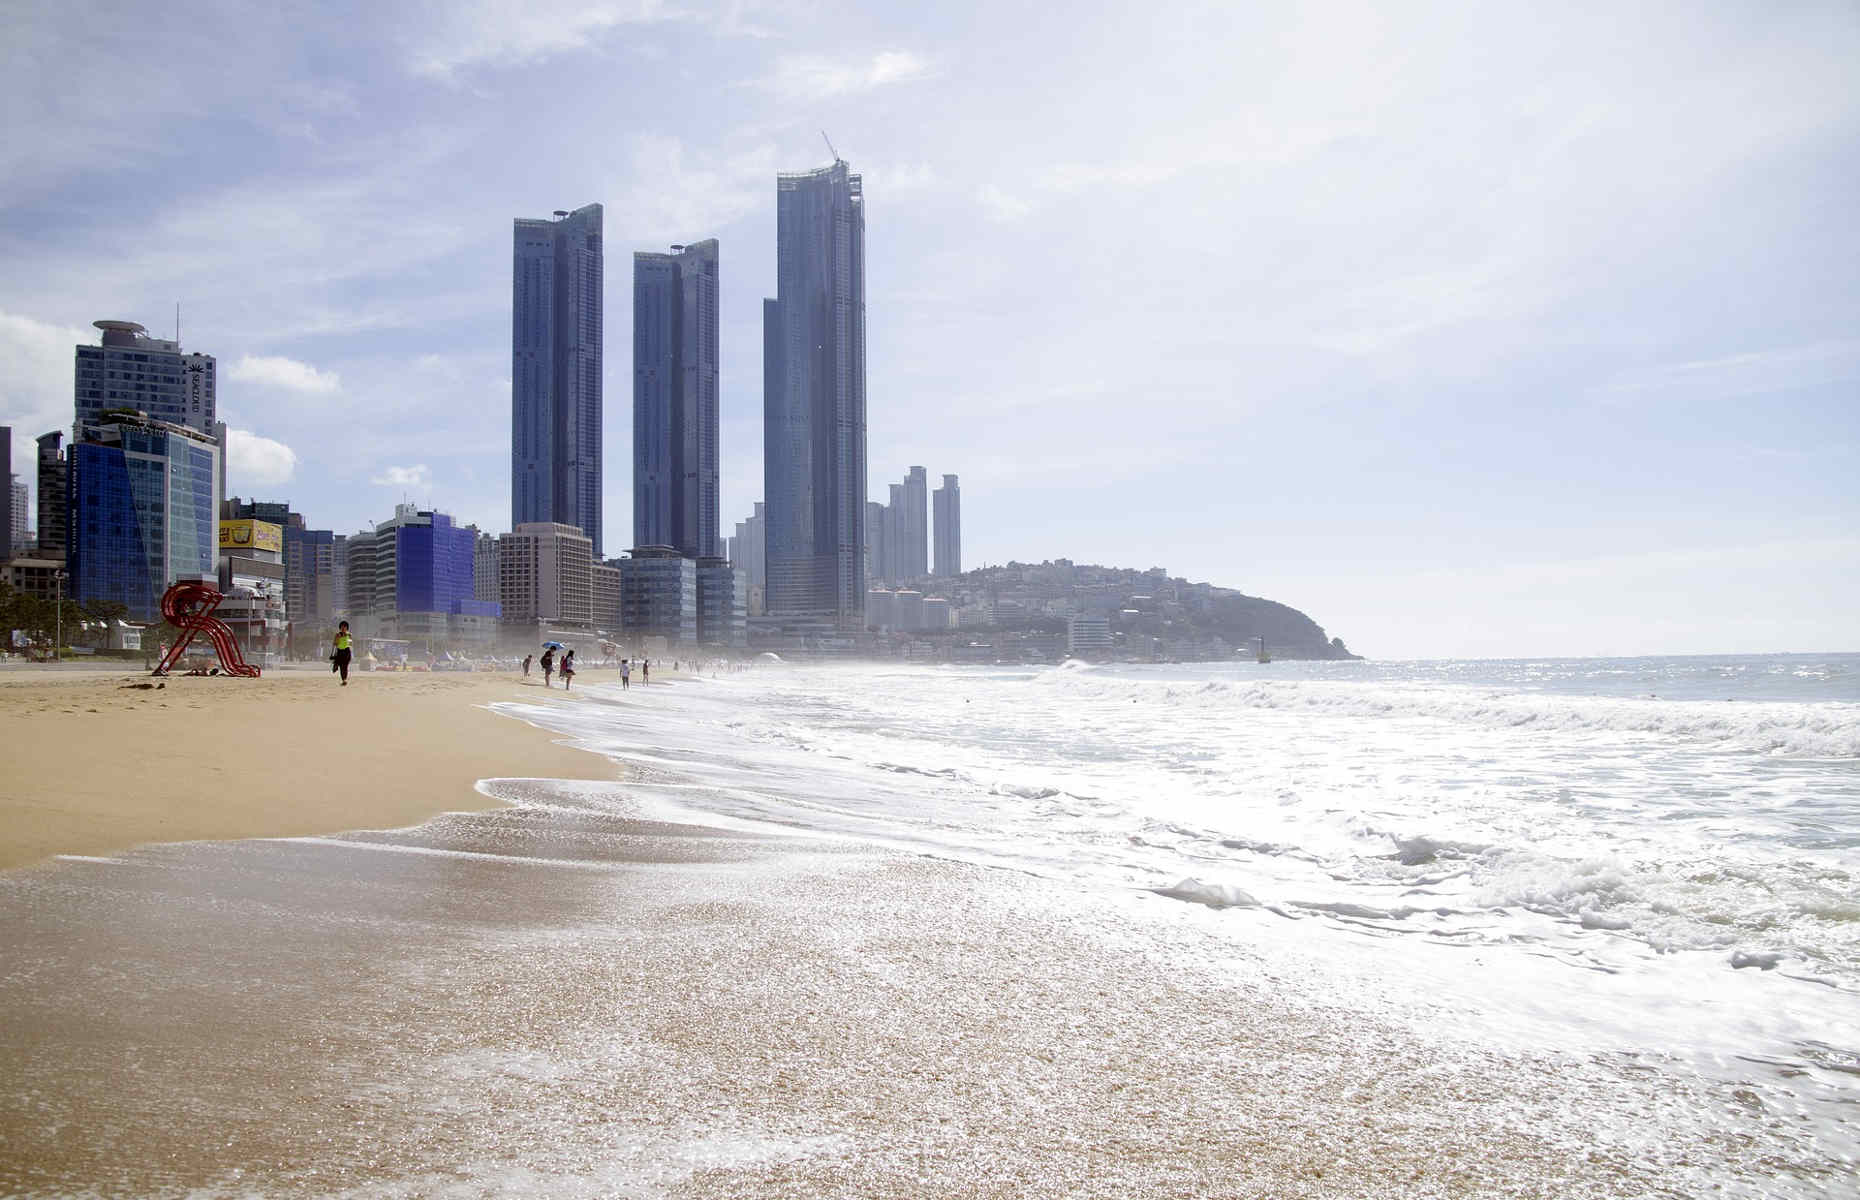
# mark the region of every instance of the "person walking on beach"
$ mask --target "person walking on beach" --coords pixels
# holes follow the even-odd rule
[[[551,679],[554,668],[554,649],[550,648],[545,650],[541,658],[540,663],[543,673],[546,688],[551,687]]]
[[[332,671],[341,675],[341,686],[346,686],[348,681],[348,673],[352,657],[352,640],[348,621],[344,620],[339,623],[339,627],[333,638]]]
[[[565,654],[560,666],[560,674],[563,680],[565,691],[569,690],[574,674],[574,650],[570,649]]]
[[[642,684],[648,683],[650,672],[650,660],[642,658],[641,668]]]
[[[522,661],[522,671],[525,678],[530,677],[533,655],[526,655]]]
[[[630,676],[631,672],[630,663],[630,659],[623,659],[620,664],[620,674],[623,690],[630,690]]]

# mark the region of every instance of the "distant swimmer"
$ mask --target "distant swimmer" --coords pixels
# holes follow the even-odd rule
[[[341,685],[346,687],[348,680],[348,673],[352,657],[352,640],[348,621],[344,620],[339,623],[339,627],[333,639],[331,660],[333,673],[339,673],[341,677]]]

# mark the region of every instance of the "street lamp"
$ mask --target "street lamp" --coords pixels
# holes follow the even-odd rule
[[[62,627],[62,592],[66,572],[62,569],[57,569],[55,573],[56,594],[55,605],[55,633],[53,649],[53,661],[61,661]]]

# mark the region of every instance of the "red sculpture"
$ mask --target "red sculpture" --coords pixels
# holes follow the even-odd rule
[[[260,668],[245,662],[229,626],[212,615],[224,597],[221,592],[206,583],[180,580],[169,587],[162,598],[160,607],[164,618],[182,632],[152,673],[157,676],[165,675],[180,658],[196,633],[204,633],[211,642],[225,672],[230,675],[255,678],[260,676]]]

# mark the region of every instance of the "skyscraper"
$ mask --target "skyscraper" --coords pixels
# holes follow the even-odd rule
[[[867,575],[870,582],[889,580],[888,549],[885,541],[886,527],[886,506],[876,501],[868,501],[866,507],[865,531],[867,552]]]
[[[63,431],[51,431],[37,438],[38,454],[37,476],[38,484],[38,553],[41,558],[64,559],[66,551],[67,505],[67,459],[61,447]]]
[[[898,518],[901,544],[900,551],[901,580],[914,581],[929,575],[927,474],[923,466],[911,466],[904,480],[902,492],[904,506]]]
[[[750,518],[736,524],[736,533],[729,541],[729,565],[743,572],[748,591],[747,616],[763,616],[766,585],[766,519],[764,502],[756,501]]]
[[[952,577],[961,574],[960,494],[957,474],[943,474],[943,487],[934,491],[935,539],[934,574],[939,577]]]
[[[905,506],[902,483],[888,484],[888,496],[884,517],[885,523],[883,539],[886,551],[885,565],[883,571],[884,578],[893,585],[901,585],[906,581],[904,545],[905,524],[903,518]]]
[[[718,242],[711,238],[663,253],[634,253],[634,521],[633,546],[668,546],[693,559],[721,555],[719,501]]]
[[[597,559],[602,541],[602,371],[603,293],[602,206],[593,203],[573,212],[557,210],[554,220],[517,219],[514,224],[512,379],[512,526],[530,523],[562,523],[581,529],[590,539]]]
[[[12,432],[9,426],[0,426],[0,484],[4,484],[4,495],[0,495],[0,564],[10,559],[14,553],[13,538],[13,515],[14,499],[11,486],[12,476],[11,472]]]
[[[764,303],[765,478],[767,513],[767,612],[774,617],[811,617],[850,631],[863,626],[866,469],[866,418],[864,304],[864,210],[861,178],[838,159],[830,166],[806,172],[780,174],[777,181],[778,297]]]
[[[30,533],[29,519],[30,499],[27,484],[16,475],[11,475],[9,493],[11,504],[8,521],[11,537],[7,547],[8,555],[25,553],[29,549]]]
[[[68,454],[67,553],[72,596],[82,602],[107,601],[123,604],[133,619],[146,621],[158,618],[160,597],[168,585],[181,577],[213,575],[217,553],[217,480],[220,446],[208,436],[187,426],[122,414],[87,425]]]

